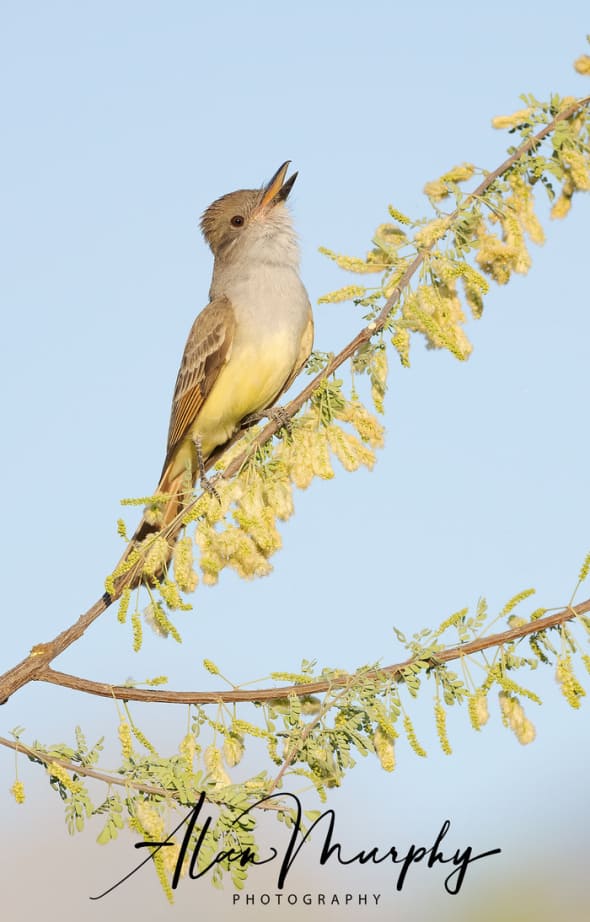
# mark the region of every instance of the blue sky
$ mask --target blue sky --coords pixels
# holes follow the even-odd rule
[[[317,247],[362,255],[390,202],[410,214],[428,214],[422,185],[464,159],[492,170],[512,139],[490,128],[490,117],[519,108],[518,93],[584,95],[590,85],[571,68],[588,30],[585,3],[565,2],[549,16],[532,3],[398,5],[394,3],[240,4],[224,3],[6,3],[0,11],[0,79],[3,117],[1,247],[3,452],[5,569],[2,664],[9,667],[37,642],[51,638],[93,602],[121,549],[115,529],[120,497],[151,493],[161,467],[172,388],[188,328],[207,298],[212,259],[198,232],[198,217],[211,200],[234,188],[260,185],[288,157],[300,174],[291,199],[302,248],[302,273],[312,300],[350,281]],[[207,655],[237,682],[298,665],[302,657],[345,668],[400,659],[391,626],[411,633],[486,595],[493,610],[522,588],[537,587],[539,605],[558,606],[569,600],[579,566],[589,547],[586,412],[589,321],[587,275],[590,198],[579,196],[567,221],[550,224],[529,276],[491,292],[482,321],[467,326],[475,351],[466,365],[415,344],[409,372],[391,361],[386,444],[372,473],[345,474],[300,493],[271,577],[248,584],[226,573],[217,589],[198,589],[194,612],[182,618],[183,647],[148,637],[141,655],[131,653],[129,634],[107,614],[56,667],[112,682],[166,672],[175,688],[212,687],[200,661]],[[449,715],[453,757],[438,755],[427,690],[413,715],[430,757],[420,761],[401,743],[396,773],[386,776],[371,758],[362,762],[332,799],[344,836],[356,844],[421,841],[451,817],[459,845],[503,848],[503,855],[477,865],[458,899],[443,896],[439,880],[417,874],[400,897],[381,868],[371,879],[390,915],[412,921],[435,909],[439,918],[485,918],[482,906],[497,900],[504,917],[516,891],[527,894],[522,908],[511,902],[515,921],[559,907],[575,922],[586,829],[587,708],[571,713],[548,669],[533,682],[546,703],[526,708],[539,733],[534,745],[522,748],[500,724],[498,712],[481,735],[470,730],[465,710]],[[149,920],[165,912],[155,882],[145,874],[106,906],[86,900],[134,859],[128,841],[100,850],[91,834],[69,840],[59,805],[40,773],[21,765],[30,798],[20,809],[8,801],[14,757],[0,751],[5,831],[0,876],[13,919],[25,919],[42,906],[60,905],[60,918],[124,918],[131,906]],[[2,735],[18,723],[44,742],[69,739],[77,722],[93,737],[114,730],[114,707],[55,688],[28,686],[1,710]],[[361,326],[353,305],[316,306],[317,348],[337,351]],[[175,917],[188,920],[208,900],[214,918],[237,918],[228,894],[189,888],[180,895]],[[185,711],[137,714],[166,747],[182,735]],[[355,874],[318,880],[316,889],[368,889],[367,877]],[[300,892],[318,865],[311,860],[295,888]],[[274,916],[299,919],[298,910],[284,910]]]

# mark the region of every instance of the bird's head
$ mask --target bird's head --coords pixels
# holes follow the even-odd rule
[[[205,238],[216,258],[227,259],[252,254],[267,255],[272,261],[274,249],[296,250],[296,240],[289,212],[285,204],[298,174],[294,173],[289,179],[284,181],[290,162],[286,160],[276,172],[268,183],[260,189],[239,190],[220,197],[207,208],[201,219],[201,228]]]

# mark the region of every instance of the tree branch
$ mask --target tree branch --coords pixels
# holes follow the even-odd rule
[[[101,772],[60,757],[51,756],[44,752],[27,746],[19,740],[10,740],[0,736],[0,745],[18,752],[21,752],[29,758],[41,762],[47,766],[54,763],[75,775],[91,778],[105,783],[139,791],[139,792],[177,801],[179,797],[177,792],[158,786],[130,780],[123,776]],[[256,805],[264,810],[279,811],[285,808],[277,801],[267,801]],[[217,806],[233,806],[222,801],[207,799],[210,803]],[[194,794],[198,795],[200,791],[196,790]],[[194,796],[196,801],[199,796]]]
[[[144,689],[125,686],[114,686],[107,683],[97,682],[47,668],[37,676],[37,680],[106,698],[147,703],[196,704],[251,702],[261,702],[287,698],[291,696],[304,697],[308,695],[325,693],[331,690],[349,685],[351,681],[350,675],[302,684],[253,690],[236,689],[227,691],[199,692]],[[526,624],[436,652],[436,662],[448,662],[540,632],[560,625],[590,611],[590,599],[577,605],[565,608],[554,614],[537,619]],[[413,657],[398,663],[363,673],[367,679],[375,679],[385,675],[394,678],[413,662]]]

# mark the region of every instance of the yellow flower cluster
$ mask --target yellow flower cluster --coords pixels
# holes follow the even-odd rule
[[[145,832],[155,841],[162,840],[166,838],[165,826],[163,818],[153,804],[148,801],[138,800],[134,804],[136,818]]]
[[[131,591],[129,588],[125,588],[122,593],[119,604],[117,616],[119,623],[124,624],[126,621],[127,615],[131,597]]]
[[[10,789],[10,792],[13,796],[17,804],[21,804],[25,802],[25,791],[23,782],[16,780]]]
[[[193,734],[189,732],[184,736],[179,745],[179,752],[181,756],[191,768],[198,748]]]
[[[561,192],[554,204],[551,210],[551,218],[556,219],[564,219],[570,211],[572,198],[575,191],[575,187],[571,177],[566,177],[562,186]]]
[[[203,756],[205,767],[211,779],[216,787],[224,787],[232,784],[231,779],[223,767],[222,760],[222,754],[219,748],[213,745],[209,745],[205,750]]]
[[[160,534],[155,535],[150,535],[142,542],[137,546],[140,553],[146,552],[142,565],[142,573],[148,578],[155,578],[156,576],[168,562],[170,551],[170,547],[165,537]]]
[[[382,256],[379,262],[373,252],[372,256],[372,261],[364,260],[359,257],[353,257],[339,254],[321,246],[319,251],[336,262],[339,267],[347,271],[364,274],[378,273],[387,268],[388,262]]]
[[[244,490],[237,501],[233,517],[242,530],[252,538],[257,548],[266,559],[281,548],[282,542],[281,536],[276,526],[276,518],[273,509],[268,505],[261,479],[253,477],[251,481],[244,485]]]
[[[516,111],[510,115],[504,116],[497,116],[492,119],[492,128],[499,129],[514,128],[528,121],[533,113],[533,109],[529,108]]]
[[[131,729],[128,722],[125,720],[121,720],[118,729],[118,734],[121,744],[122,754],[125,759],[130,759],[133,751]]]
[[[409,330],[399,326],[391,340],[392,344],[398,353],[402,365],[406,368],[410,366],[409,354],[410,344],[410,335]]]
[[[425,184],[423,191],[432,201],[439,201],[447,197],[452,190],[452,185],[469,180],[474,174],[475,168],[472,164],[464,163],[464,164],[454,167],[438,179]]]
[[[479,266],[499,284],[507,284],[513,271],[526,274],[530,265],[530,258],[525,248],[519,247],[513,235],[511,240],[507,238],[500,240],[495,234],[483,233],[479,236],[479,249],[476,256],[476,260]]]
[[[226,764],[231,768],[239,764],[243,756],[245,750],[243,738],[237,734],[231,733],[224,738],[223,747],[223,754]]]
[[[560,686],[562,693],[572,708],[577,709],[580,707],[580,699],[586,695],[586,693],[574,674],[570,655],[558,657],[556,668],[556,679]]]
[[[575,70],[582,75],[590,76],[590,55],[581,55],[574,63]]]
[[[366,288],[361,286],[349,285],[329,293],[318,298],[318,303],[335,303],[362,298],[366,292]]]
[[[470,354],[472,347],[461,325],[466,320],[456,289],[456,282],[449,280],[449,282],[435,285],[421,285],[406,298],[403,307],[403,322],[408,329],[420,332],[426,337],[431,347],[446,348],[463,361]]]
[[[330,399],[328,420],[333,412],[357,429],[362,440],[333,423],[325,425],[321,422],[323,408],[319,403],[295,421],[289,434],[278,444],[273,458],[259,469],[252,465],[247,466],[222,494],[222,503],[203,504],[203,515],[197,526],[195,539],[200,548],[200,564],[205,584],[215,584],[223,567],[231,566],[244,578],[266,575],[271,568],[268,558],[281,547],[281,536],[277,527],[277,520],[287,520],[293,512],[292,484],[302,489],[308,487],[315,476],[328,480],[334,476],[330,455],[331,450],[347,470],[355,470],[362,464],[372,467],[375,461],[374,453],[363,441],[376,448],[383,443],[383,430],[379,423],[358,401],[346,402],[336,391]],[[225,514],[231,510],[235,525],[218,527]],[[182,553],[188,553],[188,545],[182,545]]]
[[[522,745],[526,745],[534,741],[536,734],[535,728],[531,721],[526,717],[524,710],[517,697],[505,691],[499,692],[499,699],[503,723],[513,731],[517,739]]]
[[[187,611],[192,609],[191,605],[185,602],[179,591],[193,591],[189,588],[192,584],[193,588],[197,585],[198,579],[197,574],[194,572],[194,585],[190,581],[186,583],[180,584],[176,574],[176,583],[168,578],[158,584],[158,588],[163,599],[167,606],[171,610],[183,610]]]
[[[468,711],[471,723],[474,729],[479,731],[489,720],[489,712],[487,696],[484,692],[479,691],[469,697],[468,706]]]
[[[379,725],[375,731],[373,737],[373,744],[382,768],[388,772],[392,772],[395,767],[395,758],[394,737],[388,733]]]
[[[435,721],[437,733],[443,752],[448,755],[452,755],[452,751],[447,733],[446,722],[447,714],[441,702],[437,700],[434,707],[435,715]]]
[[[535,244],[542,245],[545,241],[544,232],[534,210],[534,199],[531,187],[522,177],[516,174],[512,174],[507,178],[512,190],[512,195],[505,199],[505,204],[508,211],[513,213],[521,228]],[[507,236],[514,231],[509,226],[506,231]]]
[[[196,535],[196,540],[201,549],[200,566],[203,573],[203,580],[206,585],[213,585],[217,583],[219,574],[224,567],[229,566],[233,567],[241,578],[267,575],[271,571],[271,566],[257,547],[253,539],[240,528],[236,526],[229,526],[221,532],[199,526]]]
[[[418,756],[425,757],[428,755],[420,744],[418,740],[412,723],[408,715],[405,715],[403,719],[403,725],[406,736],[411,747]]]
[[[451,217],[440,217],[432,220],[418,230],[415,235],[414,240],[418,248],[429,248],[446,234],[450,226]]]
[[[73,780],[67,770],[57,762],[52,762],[46,765],[46,769],[51,778],[55,778],[66,788],[73,793],[78,793],[82,788],[81,782]]]
[[[560,158],[563,164],[566,168],[576,190],[585,191],[590,190],[590,161],[578,150],[574,148],[567,148],[561,151]]]
[[[178,541],[174,549],[173,555],[174,575],[176,583],[181,590],[188,593],[193,592],[198,583],[198,576],[194,568],[193,549],[193,542],[191,536],[185,536]]]
[[[347,402],[343,408],[336,413],[337,418],[354,426],[362,440],[370,445],[372,449],[382,448],[384,444],[384,428],[375,416],[367,410],[357,397],[352,400]]]

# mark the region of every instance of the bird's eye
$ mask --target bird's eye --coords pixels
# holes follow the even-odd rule
[[[244,217],[241,215],[236,215],[231,218],[230,224],[234,227],[239,227],[243,226],[244,222]]]

